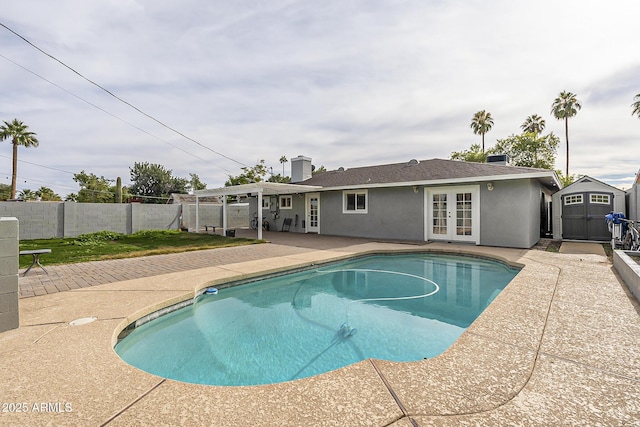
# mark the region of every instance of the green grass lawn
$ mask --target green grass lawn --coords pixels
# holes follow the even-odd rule
[[[126,258],[226,247],[260,243],[264,240],[258,240],[239,238],[230,238],[218,235],[192,233],[170,230],[150,230],[128,235],[111,232],[101,232],[83,235],[73,238],[63,238],[27,240],[20,241],[19,250],[51,249],[53,253],[41,255],[41,261],[44,265],[65,264],[99,260]],[[27,268],[33,259],[29,256],[19,256],[20,268]]]

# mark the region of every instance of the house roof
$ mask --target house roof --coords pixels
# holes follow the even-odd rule
[[[297,184],[320,186],[324,189],[333,188],[374,187],[384,186],[449,184],[466,182],[489,181],[525,178],[533,178],[541,180],[547,186],[562,188],[554,171],[543,169],[520,167],[492,164],[439,159],[421,160],[413,160],[404,163],[400,163],[352,168],[316,173],[311,178]]]
[[[555,172],[551,170],[439,159],[421,160],[413,160],[409,162],[344,169],[316,173],[309,179],[294,184],[284,183],[261,182],[194,191],[195,195],[201,200],[205,197],[249,194],[254,195],[261,192],[263,196],[302,193],[325,190],[376,187],[385,187],[419,185],[440,185],[516,179],[537,179],[548,187],[562,188]]]

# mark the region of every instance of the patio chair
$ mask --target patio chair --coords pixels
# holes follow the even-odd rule
[[[282,228],[281,231],[287,231],[287,233],[290,229],[292,221],[292,218],[285,218],[283,222]]]

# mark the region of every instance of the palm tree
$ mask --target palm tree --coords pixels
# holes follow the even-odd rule
[[[474,114],[470,126],[474,133],[482,135],[482,152],[484,152],[484,134],[490,131],[494,123],[490,113],[486,112],[485,110],[481,110]]]
[[[637,116],[639,119],[640,117],[640,93],[634,96],[634,102],[631,106],[633,107],[632,115]]]
[[[49,187],[41,186],[35,193],[35,194],[40,200],[41,201],[62,201],[61,197],[57,194],[50,188]]]
[[[569,177],[569,150],[568,127],[568,119],[576,115],[577,111],[581,109],[581,102],[577,99],[575,94],[566,91],[562,91],[552,104],[551,113],[556,119],[565,121],[566,151],[566,171],[565,175]]]
[[[284,155],[280,157],[279,162],[282,164],[283,168],[283,172],[282,176],[284,177],[285,176],[285,172],[284,167],[285,169],[285,163],[289,162],[288,161],[288,159]]]
[[[538,115],[534,114],[527,117],[524,122],[521,126],[524,132],[528,132],[536,134],[536,135],[540,133],[544,130],[546,124],[545,120]]]
[[[19,195],[19,199],[25,201],[30,201],[37,200],[38,196],[38,194],[29,189],[22,189]]]
[[[16,192],[17,170],[17,164],[18,146],[21,145],[27,147],[33,146],[37,148],[39,143],[36,137],[36,134],[27,130],[29,127],[22,122],[14,119],[11,123],[4,121],[4,125],[0,126],[0,140],[11,139],[13,146],[13,164],[11,190],[10,198],[15,200]]]

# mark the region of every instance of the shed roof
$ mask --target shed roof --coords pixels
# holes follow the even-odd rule
[[[585,185],[589,185],[589,187],[593,187],[593,192],[597,187],[601,188],[605,188],[617,193],[621,194],[626,191],[603,182],[590,176],[584,175],[572,183],[563,188],[558,194],[564,194],[569,193],[572,191],[576,191],[576,187],[584,187]]]

